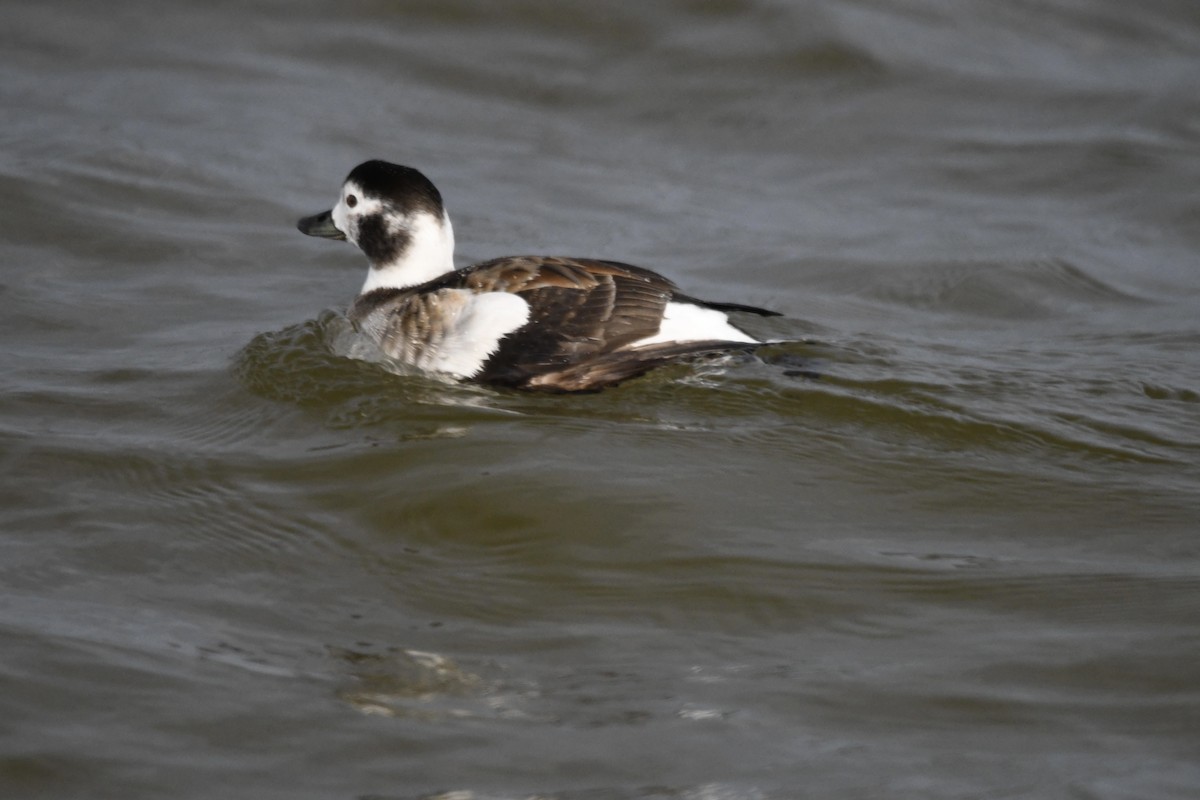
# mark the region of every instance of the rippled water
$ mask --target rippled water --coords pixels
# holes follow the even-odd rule
[[[0,37],[2,354],[0,557],[0,795],[6,797],[553,798],[557,800],[778,800],[797,797],[1185,798],[1200,795],[1200,199],[1200,8],[1189,2],[854,0],[801,4],[767,0],[617,4],[560,2],[9,3]],[[462,263],[522,252],[608,257],[660,269],[696,295],[780,309],[785,318],[744,320],[759,335],[780,340],[757,358],[670,368],[598,395],[549,397],[458,386],[344,356],[356,341],[341,312],[365,274],[357,252],[297,234],[293,220],[328,206],[347,170],[368,156],[414,164],[439,183],[456,223]]]

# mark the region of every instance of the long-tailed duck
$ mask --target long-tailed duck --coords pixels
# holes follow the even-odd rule
[[[372,159],[352,169],[332,210],[299,220],[298,229],[308,235],[350,241],[363,251],[370,263],[367,279],[348,313],[353,325],[379,344],[384,353],[404,363],[474,381],[519,388],[569,392],[596,390],[642,374],[661,365],[700,354],[752,348],[761,343],[729,322],[726,311],[776,316],[777,312],[740,304],[707,302],[682,294],[672,282],[649,270],[617,262],[579,258],[535,256],[502,257],[456,271],[453,261],[455,235],[438,190],[419,170]]]

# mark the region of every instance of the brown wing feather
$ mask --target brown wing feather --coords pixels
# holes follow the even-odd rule
[[[490,261],[437,280],[439,284],[456,285],[476,291],[508,291],[519,295],[531,306],[528,324],[505,337],[476,379],[481,381],[524,386],[531,378],[612,352],[657,332],[666,305],[676,288],[669,280],[650,272],[616,262],[550,257],[513,257]]]
[[[665,343],[636,349],[605,353],[587,361],[531,376],[520,388],[553,392],[578,392],[597,391],[645,373],[658,367],[692,357],[739,352],[749,352],[760,345],[754,343],[710,342]]]

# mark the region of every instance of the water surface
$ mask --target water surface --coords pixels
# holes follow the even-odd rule
[[[855,0],[802,4],[762,0],[601,5],[576,2],[120,3],[9,3],[3,39],[0,280],[2,351],[0,558],[0,791],[5,797],[552,798],[563,800],[1018,797],[1186,798],[1200,793],[1200,625],[1200,201],[1200,11],[1188,2]],[[393,372],[341,355],[351,334],[341,313],[365,274],[353,249],[300,236],[293,220],[329,206],[349,168],[371,156],[417,165],[440,186],[456,224],[461,263],[524,252],[606,257],[657,268],[698,296],[778,308],[786,317],[742,321],[774,344],[757,359],[667,369],[601,394],[571,397],[512,394]]]

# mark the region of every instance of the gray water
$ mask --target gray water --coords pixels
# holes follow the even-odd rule
[[[911,0],[592,2],[6,2],[0,28],[2,385],[0,400],[0,796],[7,798],[406,798],[598,800],[781,800],[787,798],[1198,798],[1200,788],[1200,7],[1193,2]],[[741,320],[754,334],[784,341],[751,360],[670,368],[594,396],[536,396],[454,385],[345,357],[345,307],[366,274],[360,253],[295,232],[294,219],[328,207],[350,167],[372,156],[420,167],[440,186],[457,227],[460,264],[518,252],[597,256],[657,268],[697,296],[778,308],[786,317]]]

